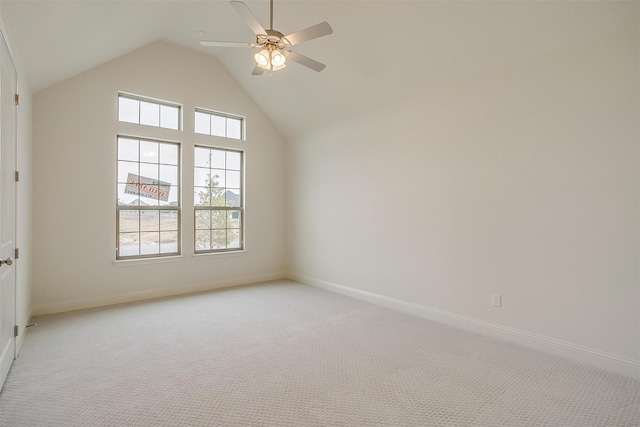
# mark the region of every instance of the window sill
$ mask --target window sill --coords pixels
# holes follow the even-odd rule
[[[197,261],[210,259],[210,257],[222,257],[226,258],[233,257],[237,257],[245,255],[248,252],[245,250],[238,250],[240,251],[220,252],[215,252],[195,254],[192,255],[193,260],[199,260]]]
[[[180,262],[184,260],[184,256],[180,255],[172,256],[140,259],[132,259],[114,260],[113,262],[114,266],[119,267],[127,267],[141,265],[157,264],[166,263],[171,263]]]

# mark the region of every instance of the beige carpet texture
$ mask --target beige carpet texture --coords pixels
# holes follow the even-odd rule
[[[30,329],[0,395],[0,425],[4,427],[70,426],[546,426],[640,426],[640,382],[566,359],[454,328],[288,280],[259,284],[178,297],[40,317],[33,320],[39,325]]]

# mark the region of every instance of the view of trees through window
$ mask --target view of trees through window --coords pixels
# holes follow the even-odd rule
[[[203,147],[195,147],[194,185],[195,223],[195,249],[196,253],[216,251],[237,250],[242,248],[242,152],[237,151]]]

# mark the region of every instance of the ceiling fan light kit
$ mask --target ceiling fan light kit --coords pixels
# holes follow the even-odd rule
[[[333,30],[327,22],[323,22],[286,36],[282,33],[273,29],[273,0],[270,0],[270,28],[265,30],[252,13],[246,4],[240,1],[231,1],[231,5],[245,20],[256,36],[256,43],[214,41],[200,41],[201,45],[216,47],[238,47],[261,48],[254,54],[255,66],[252,75],[260,75],[267,71],[271,73],[286,67],[287,58],[318,72],[323,70],[326,66],[321,63],[296,52],[289,50],[291,46],[310,40],[332,34]]]
[[[257,66],[265,70],[270,70],[274,71],[286,67],[286,57],[285,52],[270,45],[255,54],[254,56]]]

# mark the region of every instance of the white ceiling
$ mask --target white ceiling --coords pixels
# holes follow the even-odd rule
[[[214,0],[130,1],[98,0],[48,1],[0,0],[3,20],[13,48],[34,92],[42,89],[157,40],[164,40],[217,57],[285,135],[291,136],[322,127],[379,106],[390,104],[419,91],[425,94],[495,73],[506,68],[522,65],[540,56],[581,43],[640,21],[640,2],[499,1],[376,1],[274,0],[274,27],[285,35],[326,20],[332,25],[335,34],[298,45],[294,50],[327,64],[327,69],[318,73],[294,63],[272,76],[251,76],[253,62],[250,49],[206,48],[199,45],[200,39],[254,42],[253,33],[227,1]],[[246,1],[259,21],[267,28],[269,20],[269,1]],[[204,38],[199,35],[200,30],[207,31]]]

